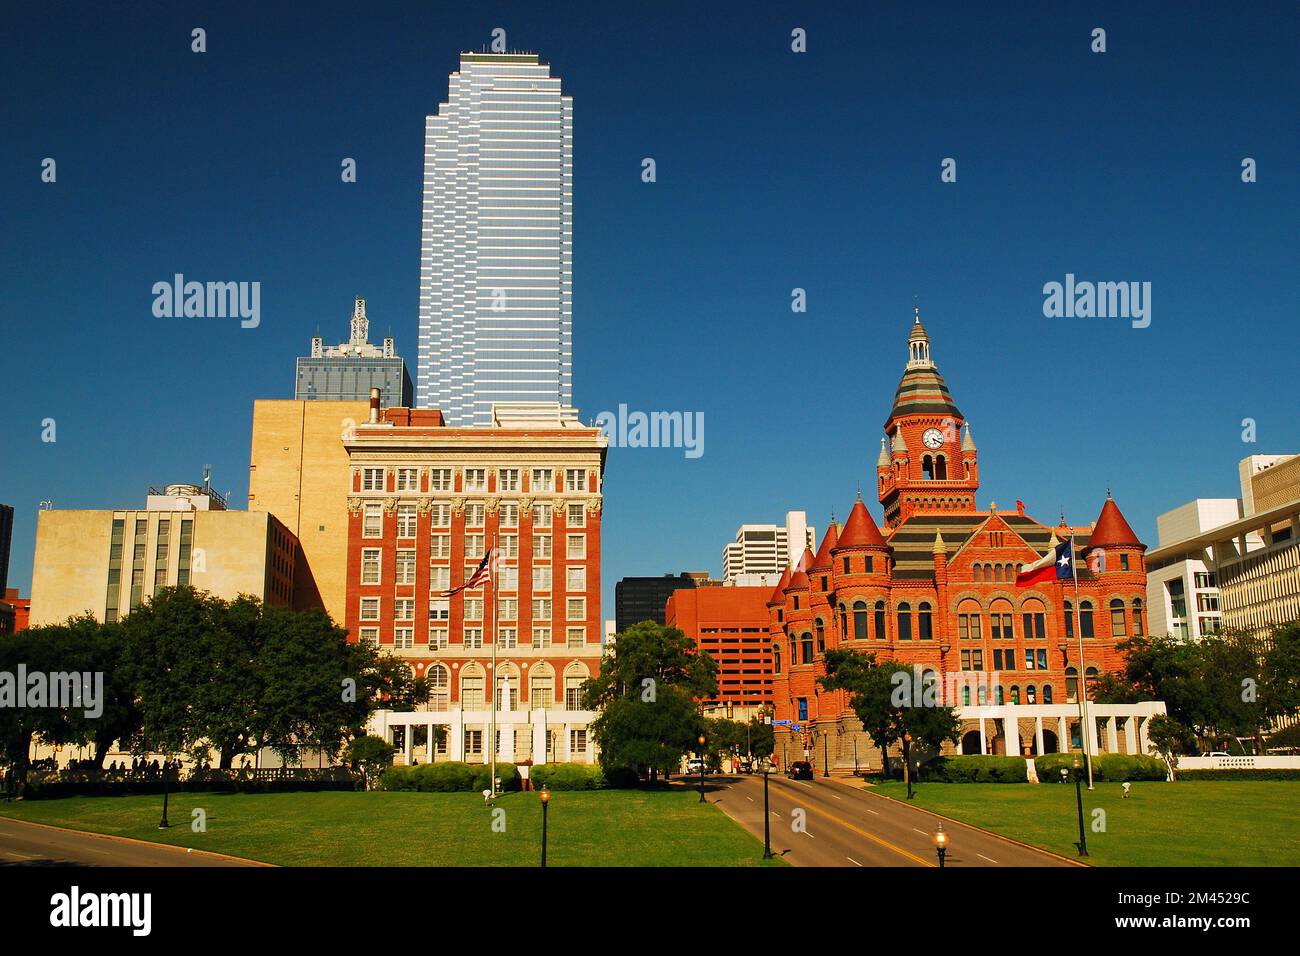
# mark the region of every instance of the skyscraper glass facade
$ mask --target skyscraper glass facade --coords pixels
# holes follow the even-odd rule
[[[572,98],[562,95],[561,81],[533,54],[463,53],[459,71],[450,75],[448,101],[426,120],[416,407],[441,409],[448,425],[490,425],[493,402],[572,402]]]

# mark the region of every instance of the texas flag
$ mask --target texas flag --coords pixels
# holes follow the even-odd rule
[[[1074,557],[1071,540],[1066,540],[1032,564],[1023,565],[1016,579],[1017,586],[1030,586],[1054,579],[1067,579],[1072,577]]]

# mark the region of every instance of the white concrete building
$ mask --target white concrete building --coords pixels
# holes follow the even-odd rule
[[[797,563],[806,548],[815,548],[815,528],[808,526],[805,511],[792,511],[787,513],[784,526],[772,524],[743,524],[738,530],[734,541],[727,544],[723,551],[723,581],[725,585],[746,587],[759,586],[771,587],[775,585],[786,568]]]
[[[488,764],[490,757],[488,747],[480,745],[472,751],[467,751],[466,742],[475,739],[474,734],[492,725],[491,710],[468,710],[458,707],[453,709],[404,712],[381,710],[372,715],[367,733],[383,738],[398,748],[396,763],[410,765],[414,760],[422,764],[443,761],[459,761]],[[593,711],[561,709],[538,708],[501,710],[495,716],[500,743],[497,761],[516,764],[527,761],[537,764],[566,762],[595,763],[598,753],[588,728],[596,716]],[[447,728],[442,745],[435,744],[435,726]]]

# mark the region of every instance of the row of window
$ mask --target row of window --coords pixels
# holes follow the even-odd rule
[[[997,648],[992,651],[993,669],[999,671],[1007,670],[1012,671],[1017,670],[1018,652],[1016,648]],[[1028,671],[1049,669],[1047,648],[1028,648],[1024,650],[1023,669]],[[984,653],[982,648],[965,649],[960,652],[961,671],[984,671]]]
[[[399,492],[419,492],[419,469],[414,467],[393,468],[394,489]],[[502,468],[496,470],[496,493],[521,492],[521,468]],[[556,491],[556,470],[549,468],[535,468],[531,470],[530,492],[552,492]],[[383,467],[363,467],[361,471],[362,491],[386,491],[386,477],[389,470]],[[488,468],[468,468],[464,469],[463,492],[488,492]],[[586,492],[588,472],[586,468],[570,468],[563,471],[563,491],[568,492]],[[429,491],[453,491],[453,468],[429,468]]]
[[[363,507],[362,536],[368,538],[383,537],[383,504],[379,502],[366,502]],[[418,506],[414,504],[399,504],[396,508],[397,537],[402,538],[413,538],[417,536],[418,518]],[[434,529],[449,529],[452,524],[452,507],[450,503],[434,502],[429,505],[430,527]],[[486,503],[470,502],[464,506],[465,528],[486,528]],[[519,507],[517,503],[509,502],[498,505],[498,526],[503,529],[519,527]],[[548,528],[552,526],[554,510],[551,504],[534,504],[531,510],[533,528]],[[586,503],[576,502],[565,505],[565,514],[568,527],[584,527],[586,523]]]
[[[360,582],[364,585],[377,585],[382,583],[383,548],[362,548]],[[415,585],[417,558],[415,549],[396,549],[394,556],[394,584]],[[587,556],[585,535],[572,535],[568,537],[565,560],[585,560]],[[533,560],[552,560],[551,535],[535,537],[533,541]],[[466,558],[481,559],[486,555],[484,536],[468,535],[466,539]],[[501,557],[506,560],[518,559],[517,542],[513,535],[501,538]],[[430,560],[450,558],[450,547],[433,551]],[[450,570],[446,565],[431,565],[431,574]],[[466,580],[477,570],[477,564],[466,565]],[[585,568],[568,568],[567,573],[581,570],[585,589]],[[514,579],[517,583],[518,567],[513,567]],[[545,576],[549,588],[549,569]],[[507,538],[514,539],[509,546],[506,542]],[[507,568],[502,567],[503,576]]]
[[[498,626],[498,649],[543,648],[552,646],[550,626],[532,626],[531,641],[528,633],[520,636],[515,626]],[[392,646],[396,649],[413,649],[415,645],[414,627],[398,625],[394,629]],[[485,641],[484,629],[480,627],[465,627],[462,631],[462,644],[458,646],[468,649],[483,649]],[[430,650],[447,649],[450,645],[447,627],[431,625],[427,637],[427,645]],[[564,646],[573,649],[585,648],[587,644],[587,628],[580,626],[566,628]],[[380,628],[376,626],[360,626],[358,632],[361,641],[375,646],[379,644]]]
[[[464,616],[465,620],[483,620],[484,600],[480,593],[466,592],[463,603]],[[360,597],[359,619],[363,622],[381,621],[381,598],[377,597]],[[586,621],[587,602],[585,597],[570,597],[565,600],[566,621]],[[398,597],[393,600],[393,616],[395,621],[413,621],[415,617],[415,599]],[[518,599],[513,597],[498,598],[497,608],[498,620],[514,620],[518,618]],[[429,601],[429,619],[433,621],[445,621],[449,619],[450,598],[437,598]],[[533,620],[550,620],[552,616],[552,600],[548,598],[533,598],[531,604]]]

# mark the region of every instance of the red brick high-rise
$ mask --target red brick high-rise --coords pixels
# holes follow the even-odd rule
[[[1145,550],[1108,493],[1094,527],[1045,526],[1016,507],[978,509],[979,461],[971,431],[930,355],[930,340],[918,314],[909,334],[906,368],[887,418],[876,467],[877,494],[885,521],[879,526],[859,497],[843,526],[829,527],[816,554],[807,551],[797,567],[788,569],[768,600],[776,717],[802,725],[796,735],[778,727],[777,754],[792,760],[802,756],[840,771],[858,766],[880,766],[878,753],[849,708],[846,693],[822,691],[816,679],[825,675],[824,652],[833,648],[855,649],[917,668],[922,680],[937,679],[943,702],[951,706],[1062,704],[1077,701],[1080,661],[1072,614],[1073,582],[1064,580],[1020,588],[1015,582],[1017,570],[1073,534],[1077,555],[1106,556],[1092,571],[1079,560],[1079,606],[1085,678],[1116,668],[1121,662],[1115,643],[1145,632]],[[963,752],[1031,752],[1067,749],[1054,722],[1045,732],[1041,724],[1019,730],[1013,743],[964,725]]]

